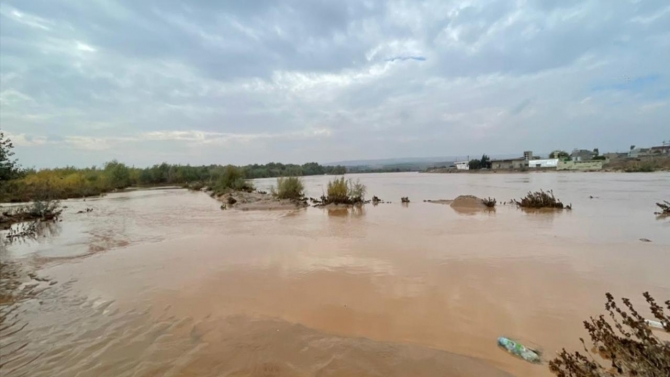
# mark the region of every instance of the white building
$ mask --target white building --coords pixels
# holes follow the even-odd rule
[[[528,167],[531,168],[557,168],[559,159],[537,159],[535,160],[529,160],[528,163]]]
[[[455,162],[456,169],[459,170],[469,170],[469,162],[467,161],[462,161],[460,162]]]

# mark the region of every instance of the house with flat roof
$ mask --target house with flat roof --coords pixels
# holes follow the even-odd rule
[[[650,148],[649,153],[652,155],[661,155],[670,156],[670,144],[666,145],[652,147]]]
[[[457,161],[459,162],[455,162],[454,165],[455,166],[457,170],[469,170],[469,161]]]
[[[570,155],[571,160],[574,161],[589,161],[598,155],[593,151],[582,149],[574,149]]]
[[[628,157],[631,158],[635,158],[646,157],[650,155],[650,148],[633,148],[635,149],[631,149],[628,153]]]
[[[490,160],[491,165],[491,169],[496,170],[509,170],[520,169],[526,166],[526,159],[522,157],[518,158],[504,159]]]

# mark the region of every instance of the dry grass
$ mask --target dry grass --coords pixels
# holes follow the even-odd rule
[[[593,346],[590,351],[582,338],[585,354],[578,352],[570,353],[563,349],[555,359],[549,362],[550,370],[559,377],[604,377],[627,376],[665,377],[670,376],[670,343],[661,340],[650,327],[649,322],[635,310],[630,300],[624,298],[622,301],[625,307],[619,307],[612,295],[608,293],[605,307],[608,313],[609,320],[604,314],[583,323],[589,334]],[[650,311],[666,332],[670,332],[670,318],[648,293],[643,294],[650,307]],[[670,311],[670,299],[665,304]]]

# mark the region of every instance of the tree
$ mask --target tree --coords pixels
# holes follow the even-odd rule
[[[4,133],[0,132],[0,182],[7,181],[15,177],[18,171],[17,161],[11,158],[14,156],[14,152],[12,151],[14,147],[12,141],[4,136]]]
[[[631,145],[630,148],[631,151],[635,149],[636,146],[635,145]]]
[[[480,161],[480,168],[490,169],[491,167],[490,157],[485,154],[484,153]]]
[[[126,165],[115,160],[114,160],[105,164],[105,172],[112,188],[116,189],[120,189],[128,187],[131,183],[130,178],[130,170]]]
[[[488,169],[492,168],[491,167],[490,157],[485,154],[484,154],[480,160],[476,159],[470,160],[468,163],[470,171],[471,170]]]
[[[565,151],[560,150],[556,150],[552,152],[551,152],[549,156],[549,158],[558,159],[569,159],[570,157],[569,153]]]

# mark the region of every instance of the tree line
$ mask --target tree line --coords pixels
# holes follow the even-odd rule
[[[86,168],[67,167],[52,169],[22,169],[13,157],[13,143],[0,132],[0,202],[19,202],[32,200],[39,196],[49,195],[53,199],[92,196],[119,189],[135,186],[182,185],[196,182],[211,186],[245,186],[244,181],[250,179],[289,176],[302,176],[332,174],[341,175],[347,172],[345,166],[324,166],[314,162],[306,163],[301,165],[276,163],[245,165],[247,166],[217,165],[194,166],[164,163],[145,168],[132,167],[115,160],[106,163],[100,167],[95,166]]]

